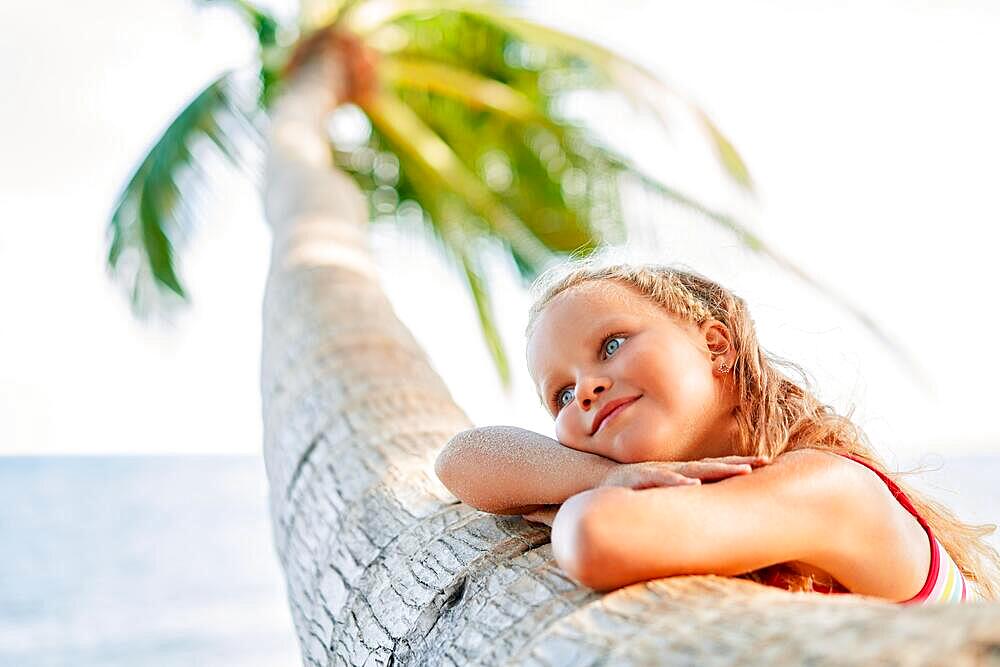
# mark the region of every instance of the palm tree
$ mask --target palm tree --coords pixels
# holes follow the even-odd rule
[[[658,660],[704,664],[747,662],[750,649],[765,663],[844,658],[845,641],[863,635],[865,656],[974,656],[976,631],[1000,629],[1000,615],[969,608],[901,612],[880,603],[787,594],[745,581],[714,577],[673,578],[601,595],[571,583],[553,562],[546,528],[514,518],[484,514],[456,501],[435,476],[432,463],[442,444],[470,424],[382,293],[364,238],[370,215],[416,211],[464,271],[501,374],[505,368],[473,242],[485,236],[503,244],[527,278],[560,253],[590,249],[618,234],[617,177],[630,174],[734,230],[763,253],[770,250],[727,218],[646,177],[555,110],[564,90],[628,84],[638,99],[654,84],[644,71],[591,44],[507,16],[488,5],[453,2],[373,2],[312,4],[296,34],[248,2],[235,3],[256,29],[262,47],[255,107],[267,116],[267,126],[241,106],[237,75],[225,75],[207,87],[177,118],[136,171],[113,214],[109,262],[126,282],[139,310],[159,298],[186,295],[173,262],[174,247],[193,222],[181,174],[197,168],[200,136],[240,164],[238,130],[250,137],[263,125],[265,214],[273,232],[273,253],[264,302],[262,379],[264,440],[276,548],[285,570],[289,602],[306,664],[645,663]],[[350,102],[366,131],[350,145],[330,145],[326,118]],[[733,178],[748,188],[747,172],[730,144],[704,118],[711,139]],[[914,640],[932,635],[947,617],[949,641]]]

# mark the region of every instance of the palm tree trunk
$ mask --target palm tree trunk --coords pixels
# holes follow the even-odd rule
[[[601,595],[568,581],[553,561],[546,528],[514,517],[495,517],[455,501],[432,472],[435,455],[451,435],[471,425],[381,291],[366,241],[367,206],[352,180],[332,168],[322,120],[337,101],[329,82],[337,80],[336,63],[305,67],[277,102],[272,115],[264,199],[275,242],[263,311],[262,385],[266,460],[275,543],[286,574],[288,597],[306,665],[467,664],[695,664],[699,665],[836,663],[975,664],[1000,661],[1000,608],[984,605],[907,609],[850,596],[794,595],[741,580],[718,577],[676,577]]]

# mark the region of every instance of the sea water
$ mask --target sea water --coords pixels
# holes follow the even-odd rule
[[[257,457],[153,457],[0,458],[0,665],[26,667],[57,666],[276,666],[301,664],[286,602],[283,578],[273,547],[263,464]],[[1000,521],[1000,455],[921,460],[939,469],[922,474],[917,485],[957,511],[963,519],[979,523]],[[1000,547],[996,534],[990,541]]]
[[[283,578],[272,544],[264,470],[261,459],[228,457],[84,457],[76,458],[0,458],[0,666],[170,666],[179,665],[276,666],[301,664],[285,598]]]

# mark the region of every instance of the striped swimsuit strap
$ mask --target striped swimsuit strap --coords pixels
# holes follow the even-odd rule
[[[930,543],[931,561],[927,578],[923,587],[915,596],[899,604],[926,604],[960,602],[976,599],[973,590],[968,586],[965,578],[956,564],[934,535],[929,525],[913,506],[909,499],[893,480],[864,460],[848,454],[841,454],[867,467],[877,474],[888,487],[897,501],[914,516],[926,532]]]
[[[932,538],[932,543],[938,554],[938,574],[924,597],[920,597],[920,593],[907,603],[914,603],[931,604],[941,602],[962,602],[969,599],[970,590],[963,575],[948,553],[936,538]],[[924,589],[929,588],[926,583]]]

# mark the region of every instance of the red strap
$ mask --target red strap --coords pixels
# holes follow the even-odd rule
[[[897,501],[912,514],[927,533],[930,547],[931,560],[928,575],[922,588],[915,596],[899,604],[909,604],[923,601],[928,598],[937,580],[940,568],[940,560],[938,552],[934,545],[934,537],[930,527],[913,506],[909,499],[893,480],[864,460],[849,454],[840,454],[861,464],[875,472],[887,485]]]

